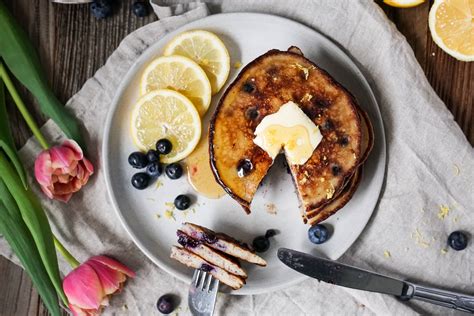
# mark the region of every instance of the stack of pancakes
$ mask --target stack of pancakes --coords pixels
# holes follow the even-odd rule
[[[362,165],[367,158],[373,146],[373,129],[368,116],[357,103],[353,96],[327,73],[305,57],[298,48],[292,47],[287,51],[271,50],[248,64],[229,87],[221,99],[211,121],[209,139],[210,146],[211,166],[216,179],[229,195],[241,204],[246,212],[250,214],[250,205],[259,185],[273,163],[273,159],[262,149],[253,142],[255,129],[265,116],[277,112],[281,106],[289,101],[296,102],[305,113],[320,129],[323,139],[305,164],[299,165],[288,163],[302,207],[302,219],[312,225],[319,223],[339,210],[350,200],[360,181]],[[244,173],[240,169],[244,161],[247,168]]]
[[[218,280],[235,290],[239,289],[244,285],[247,278],[247,273],[241,266],[238,260],[239,259],[262,266],[266,266],[266,261],[257,255],[245,244],[236,240],[229,236],[222,233],[216,233],[211,230],[195,224],[185,222],[177,232],[178,242],[182,247],[173,246],[170,257],[190,267],[208,272]]]

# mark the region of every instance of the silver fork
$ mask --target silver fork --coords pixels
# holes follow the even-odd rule
[[[215,279],[212,275],[206,272],[199,270],[195,270],[193,277],[192,282],[189,289],[188,299],[188,303],[191,313],[196,316],[209,316],[213,315],[216,300],[219,286],[219,280]]]

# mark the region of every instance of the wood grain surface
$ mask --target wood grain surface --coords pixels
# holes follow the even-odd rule
[[[48,0],[0,0],[5,2],[13,14],[20,22],[39,51],[40,57],[54,91],[61,101],[65,102],[81,88],[84,82],[100,68],[126,35],[138,28],[156,19],[152,14],[145,18],[138,18],[131,13],[131,0],[122,1],[111,18],[99,21],[90,14],[89,5],[75,5],[53,4]],[[411,9],[398,9],[389,7],[377,1],[410,44],[431,85],[450,110],[471,144],[474,145],[474,63],[459,62],[446,54],[435,45],[429,33],[427,22],[430,2]],[[38,296],[26,274],[18,267],[0,256],[0,315],[47,315]],[[7,100],[12,124],[15,128],[14,138],[17,146],[21,146],[31,134],[12,104],[11,100]],[[21,94],[26,103],[36,110],[32,111],[39,123],[44,123],[44,118],[37,109],[35,102],[28,92],[20,88]]]

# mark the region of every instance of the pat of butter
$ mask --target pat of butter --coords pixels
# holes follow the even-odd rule
[[[322,139],[322,135],[318,128],[300,108],[296,103],[290,101],[285,104],[275,113],[266,116],[256,128],[254,133],[255,137],[253,142],[267,152],[273,160],[283,149],[289,163],[300,165],[306,163]]]

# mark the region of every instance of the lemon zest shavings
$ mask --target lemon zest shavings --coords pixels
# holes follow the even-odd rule
[[[423,240],[423,236],[422,235],[418,229],[419,228],[416,228],[414,233],[411,234],[411,238],[415,240],[418,245],[424,248],[426,248],[430,247],[430,243],[426,242],[428,241]]]
[[[450,210],[449,206],[445,205],[440,205],[438,214],[438,218],[440,219],[444,219],[449,214]]]

